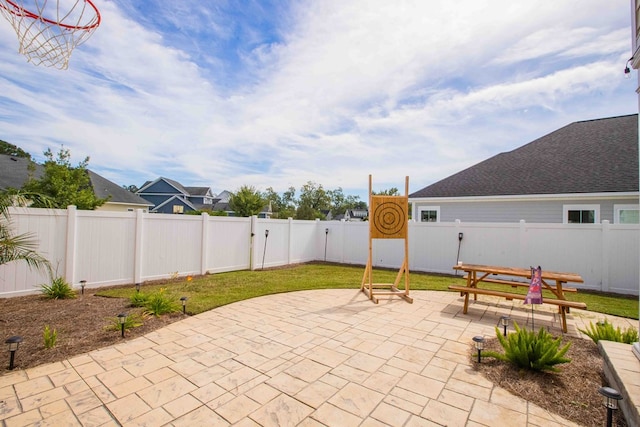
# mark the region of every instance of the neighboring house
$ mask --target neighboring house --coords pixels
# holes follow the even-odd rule
[[[368,210],[364,209],[347,209],[344,215],[343,219],[346,221],[363,221],[367,219],[368,217]]]
[[[176,181],[164,177],[160,177],[153,181],[148,181],[135,193],[153,204],[151,212],[158,213],[176,213],[181,214],[190,211],[202,210],[206,205],[206,209],[211,209],[215,201],[209,188],[205,187],[185,187]],[[189,189],[194,192],[193,196],[190,192]]]
[[[234,216],[234,212],[230,209],[229,205],[229,201],[231,194],[229,191],[225,190],[220,193],[216,196],[216,201],[212,209],[215,212],[221,211],[222,212],[226,212],[230,216]]]
[[[510,152],[502,153],[409,195],[409,200],[412,204],[412,217],[422,222],[451,222],[458,219],[464,222],[517,222],[521,220],[533,223],[600,223],[603,219],[615,223],[638,223],[639,212],[638,149],[638,114],[575,122]]]
[[[146,211],[152,204],[127,190],[92,171],[88,170],[90,181],[97,198],[110,198],[107,202],[95,210],[122,211],[132,211],[138,209]],[[5,155],[0,155],[0,190],[11,188],[20,189],[30,177],[29,165],[32,162],[28,159]],[[42,165],[35,163],[33,174],[37,178],[42,176],[44,170]]]

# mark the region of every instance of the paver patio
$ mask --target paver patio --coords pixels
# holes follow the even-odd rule
[[[272,295],[239,302],[179,321],[145,336],[56,363],[25,370],[18,370],[0,377],[0,422],[7,427],[34,425],[49,426],[323,426],[496,426],[570,426],[575,425],[493,385],[473,370],[468,353],[472,336],[478,335],[493,336],[497,319],[505,313],[523,325],[530,321],[530,311],[522,310],[521,302],[476,302],[468,314],[462,314],[462,299],[453,292],[412,291],[413,305],[395,297],[373,305],[359,290],[319,290]],[[601,319],[603,315],[574,309],[568,319],[570,335],[578,335],[577,329]],[[554,307],[540,306],[535,312],[535,327],[546,325],[561,333]],[[636,320],[608,318],[623,327],[636,326]]]

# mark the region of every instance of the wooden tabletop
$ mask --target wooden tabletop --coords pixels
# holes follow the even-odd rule
[[[531,278],[531,270],[527,268],[504,267],[500,266],[477,265],[473,264],[461,264],[453,267],[454,270],[460,270],[468,272],[480,272],[503,275]],[[564,282],[568,282],[583,283],[584,281],[580,275],[576,273],[557,272],[549,271],[542,269],[542,279],[554,280]]]

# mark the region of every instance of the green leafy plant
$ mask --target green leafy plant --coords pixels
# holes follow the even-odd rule
[[[49,349],[54,347],[56,345],[57,339],[57,331],[56,329],[52,329],[48,326],[50,325],[45,325],[43,332],[43,336],[44,344],[45,348]]]
[[[591,321],[589,326],[586,330],[580,329],[578,330],[588,336],[596,343],[600,340],[604,340],[631,344],[638,341],[639,336],[637,329],[630,327],[623,331],[618,327],[614,328],[614,326],[605,319],[603,322],[598,322],[594,325]]]
[[[540,328],[538,333],[519,328],[515,321],[514,326],[515,331],[504,338],[501,332],[496,326],[496,335],[505,352],[504,354],[492,351],[485,351],[484,357],[494,357],[498,359],[510,362],[523,369],[538,371],[558,371],[557,365],[563,363],[569,363],[571,359],[564,357],[570,347],[571,343],[568,343],[560,348],[561,338],[554,339],[544,328]]]
[[[149,295],[146,294],[141,292],[137,292],[131,296],[130,299],[130,303],[132,307],[145,307],[147,304],[149,300]]]
[[[133,313],[125,317],[124,328],[126,330],[133,328],[142,326],[145,315],[137,313]],[[105,330],[112,331],[121,331],[122,325],[118,316],[114,316],[107,319],[109,323],[105,326]]]
[[[76,293],[70,285],[61,277],[56,277],[58,278],[53,279],[50,285],[45,284],[41,285],[41,291],[47,298],[52,299],[67,299],[76,298]]]
[[[172,300],[171,297],[167,296],[165,292],[165,288],[161,288],[158,292],[150,295],[144,307],[146,308],[146,313],[151,314],[157,317],[161,315],[175,312],[179,311],[180,308],[176,301]]]

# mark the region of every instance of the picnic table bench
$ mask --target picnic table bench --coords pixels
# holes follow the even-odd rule
[[[507,292],[477,287],[482,283],[490,283],[508,286],[515,288],[522,286],[529,286],[529,284],[521,281],[496,278],[492,276],[505,276],[530,279],[532,270],[521,268],[468,264],[457,264],[453,269],[465,272],[466,286],[450,285],[449,289],[460,292],[465,298],[464,303],[463,313],[467,314],[469,302],[469,295],[473,294],[475,301],[478,294],[503,297],[509,300],[517,299],[524,300],[526,295],[513,292]],[[564,292],[577,292],[577,288],[569,288],[562,286],[567,283],[583,283],[584,281],[580,275],[575,273],[564,273],[542,270],[542,281],[543,289],[549,290],[554,297],[543,297],[543,303],[557,305],[561,319],[563,332],[567,332],[566,315],[571,308],[586,309],[586,303],[566,300]]]

